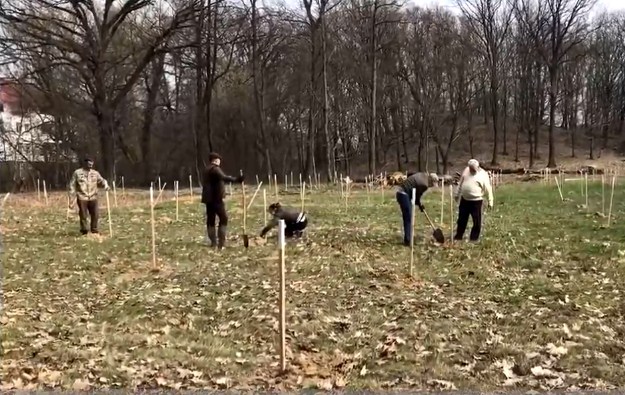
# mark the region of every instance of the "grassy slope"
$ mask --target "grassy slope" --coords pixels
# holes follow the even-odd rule
[[[158,254],[163,266],[159,273],[150,272],[150,226],[145,194],[124,201],[113,211],[115,238],[78,238],[76,219],[66,220],[62,196],[55,197],[47,209],[11,197],[2,219],[5,306],[2,315],[0,376],[3,388],[49,386],[82,389],[92,386],[281,388],[308,387],[394,387],[492,389],[508,384],[523,387],[601,387],[625,385],[625,307],[621,294],[625,284],[625,222],[625,187],[616,188],[612,228],[602,229],[600,185],[590,184],[591,209],[587,214],[577,186],[567,182],[565,191],[568,201],[561,203],[554,185],[505,185],[496,191],[497,209],[486,215],[484,237],[480,245],[460,244],[442,247],[418,240],[414,281],[408,278],[409,249],[400,246],[400,214],[391,191],[367,198],[363,191],[354,191],[348,210],[337,192],[315,192],[306,196],[311,225],[307,241],[287,246],[289,375],[277,376],[277,327],[278,263],[273,240],[245,251],[240,245],[241,213],[238,199],[230,200],[230,246],[220,254],[203,246],[203,214],[197,201],[180,204],[180,222],[175,222],[174,205],[168,200],[157,207]],[[255,202],[248,221],[249,233],[257,233],[263,222],[262,195]],[[433,217],[440,217],[440,194],[434,192],[424,200]],[[280,199],[298,205],[298,195],[293,191]],[[431,233],[418,216],[419,236]],[[108,227],[104,218],[100,228],[106,235]]]
[[[577,131],[576,152],[576,158],[571,157],[571,145],[570,132],[560,128],[556,128],[555,135],[557,164],[567,169],[575,170],[584,165],[593,165],[601,168],[610,167],[613,163],[621,161],[622,156],[610,149],[600,153],[601,142],[600,138],[595,138],[595,160],[588,160],[590,143],[583,130]],[[526,137],[520,135],[519,152],[519,162],[514,161],[516,134],[516,125],[510,119],[508,123],[507,142],[508,155],[503,155],[503,135],[500,130],[499,143],[499,165],[504,168],[517,168],[529,166],[529,150]],[[474,126],[474,155],[481,162],[489,164],[492,158],[492,130],[483,123]],[[449,160],[451,171],[461,171],[470,157],[469,141],[468,135],[461,134],[452,146]],[[535,161],[535,169],[543,168],[547,165],[548,153],[548,127],[542,127],[539,137],[539,156]],[[417,168],[417,153],[418,141],[408,141],[407,148],[410,160],[408,164],[401,164],[406,168],[411,170]],[[381,170],[389,172],[397,170],[397,166],[394,145],[388,152],[385,164]],[[353,167],[355,174],[367,173],[367,158],[366,153],[352,162],[360,164]],[[436,159],[433,142],[429,156],[429,167],[431,171],[436,169]],[[443,130],[443,141],[447,141],[447,131]],[[614,148],[618,142],[614,138],[611,142]],[[483,121],[482,117],[473,122]]]

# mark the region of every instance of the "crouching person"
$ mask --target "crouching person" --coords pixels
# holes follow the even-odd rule
[[[273,203],[268,208],[268,212],[273,215],[271,220],[261,231],[260,236],[263,237],[273,228],[277,226],[280,219],[285,221],[285,238],[301,237],[305,228],[307,227],[307,219],[306,214],[295,209],[287,207],[283,207],[280,203]]]

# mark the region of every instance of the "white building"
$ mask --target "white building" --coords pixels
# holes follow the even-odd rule
[[[20,99],[18,91],[14,86],[5,80],[0,80],[0,162],[13,161],[17,162],[38,161],[46,161],[48,147],[55,144],[46,132],[46,128],[50,127],[54,119],[50,116],[32,111],[23,111],[20,107]]]

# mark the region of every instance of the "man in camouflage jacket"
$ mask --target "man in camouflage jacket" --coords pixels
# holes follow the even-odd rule
[[[83,166],[74,172],[69,183],[70,210],[74,208],[74,199],[76,199],[79,211],[80,223],[80,230],[83,235],[88,233],[87,226],[87,213],[90,217],[90,229],[91,233],[98,233],[98,185],[102,186],[105,190],[109,189],[108,183],[97,170],[93,169],[94,161],[90,158],[85,158],[83,162]]]

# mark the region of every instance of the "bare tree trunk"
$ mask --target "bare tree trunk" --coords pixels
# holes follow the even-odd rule
[[[370,174],[377,174],[376,166],[377,162],[376,153],[376,121],[377,117],[376,112],[377,80],[377,46],[376,33],[378,1],[374,0],[371,6],[372,10],[370,33],[371,47],[370,45],[371,66],[371,76],[370,80],[371,88],[370,102],[369,141],[369,146],[368,169]]]

